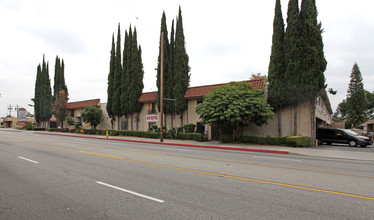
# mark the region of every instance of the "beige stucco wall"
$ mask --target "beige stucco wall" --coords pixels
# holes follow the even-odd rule
[[[326,104],[322,99],[321,97],[317,97],[316,102],[316,118],[318,118],[324,121],[326,124],[331,125],[332,121],[331,120],[331,115],[328,110]]]
[[[308,102],[297,105],[297,136],[310,136],[311,132],[310,107],[310,103]],[[248,127],[244,129],[243,134],[250,136],[265,136],[278,137],[278,113],[275,113],[274,117],[268,121],[268,124],[260,127],[252,124]],[[292,106],[281,110],[281,120],[282,136],[292,136],[294,128],[294,109]]]
[[[97,129],[100,130],[107,130],[111,129],[111,119],[108,114],[106,108],[106,104],[108,103],[100,103],[100,108],[102,112],[102,115],[101,120],[99,125],[97,125]]]

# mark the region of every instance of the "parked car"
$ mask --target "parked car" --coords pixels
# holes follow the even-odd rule
[[[359,145],[362,147],[367,147],[365,146],[370,145],[374,142],[370,138],[363,136],[362,136],[348,129],[322,128],[318,128],[317,131],[317,139],[319,144],[327,143],[325,144],[338,143],[347,144],[352,147]]]

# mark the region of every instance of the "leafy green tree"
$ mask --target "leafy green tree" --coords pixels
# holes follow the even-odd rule
[[[108,79],[107,98],[107,104],[106,109],[108,113],[109,117],[113,118],[114,116],[112,108],[113,104],[113,99],[114,87],[113,89],[114,79],[115,61],[115,54],[116,56],[115,50],[114,33],[112,36],[112,45],[110,54],[110,59],[109,70]],[[113,127],[113,122],[112,124],[112,129]]]
[[[69,126],[73,126],[75,124],[74,119],[70,116],[68,116],[66,117],[67,123]]]
[[[98,107],[92,106],[87,106],[89,107],[85,107],[81,115],[84,122],[89,123],[93,126],[93,129],[96,129],[96,126],[100,123],[102,115],[102,111]]]
[[[182,112],[187,109],[187,101],[184,96],[189,86],[190,78],[190,74],[189,57],[186,50],[185,44],[185,40],[183,28],[183,23],[182,16],[181,7],[179,7],[179,13],[177,19],[176,31],[175,40],[174,63],[174,93],[176,101],[176,113],[180,114],[181,121],[181,125],[183,125],[183,116]]]
[[[346,120],[347,118],[347,112],[348,108],[346,99],[345,99],[340,103],[339,104],[333,116],[333,119],[340,120]]]
[[[358,65],[355,63],[352,69],[349,86],[347,93],[347,118],[353,125],[356,128],[361,124],[367,120],[366,115],[367,109],[367,105],[364,88],[362,76]]]
[[[220,87],[216,87],[204,97],[204,101],[196,107],[196,111],[204,123],[211,124],[215,124],[228,126],[232,127],[234,140],[242,133],[244,127],[247,127],[250,123],[254,123],[255,125],[260,126],[267,123],[267,120],[272,117],[274,113],[272,112],[271,107],[266,101],[263,96],[263,92],[256,89],[252,90],[251,85],[246,82],[232,82],[232,83],[224,85]]]
[[[116,47],[116,51],[115,60],[114,64],[115,64],[114,68],[113,85],[112,107],[112,113],[118,117],[118,129],[120,129],[120,119],[122,115],[121,108],[121,83],[122,73],[121,46],[121,38],[120,25],[118,25],[118,29]]]

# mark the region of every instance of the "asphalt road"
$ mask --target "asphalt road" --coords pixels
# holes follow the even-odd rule
[[[41,135],[29,133],[0,132],[0,219],[314,219],[374,219],[374,162],[370,161],[353,160],[246,152],[135,143]]]

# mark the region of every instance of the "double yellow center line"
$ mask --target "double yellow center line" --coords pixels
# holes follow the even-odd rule
[[[359,195],[352,194],[333,191],[301,186],[294,185],[275,182],[255,179],[248,178],[216,173],[202,171],[190,169],[158,164],[148,162],[129,159],[117,156],[103,154],[85,151],[77,150],[61,147],[46,145],[23,141],[21,140],[11,139],[11,141],[14,141],[33,145],[51,148],[63,150],[80,153],[97,156],[125,161],[135,163],[153,166],[171,169],[196,173],[214,176],[223,177],[248,181],[268,184],[293,188],[308,190],[312,191],[328,193],[333,194],[346,196],[370,200],[374,200],[374,197],[363,196]]]

